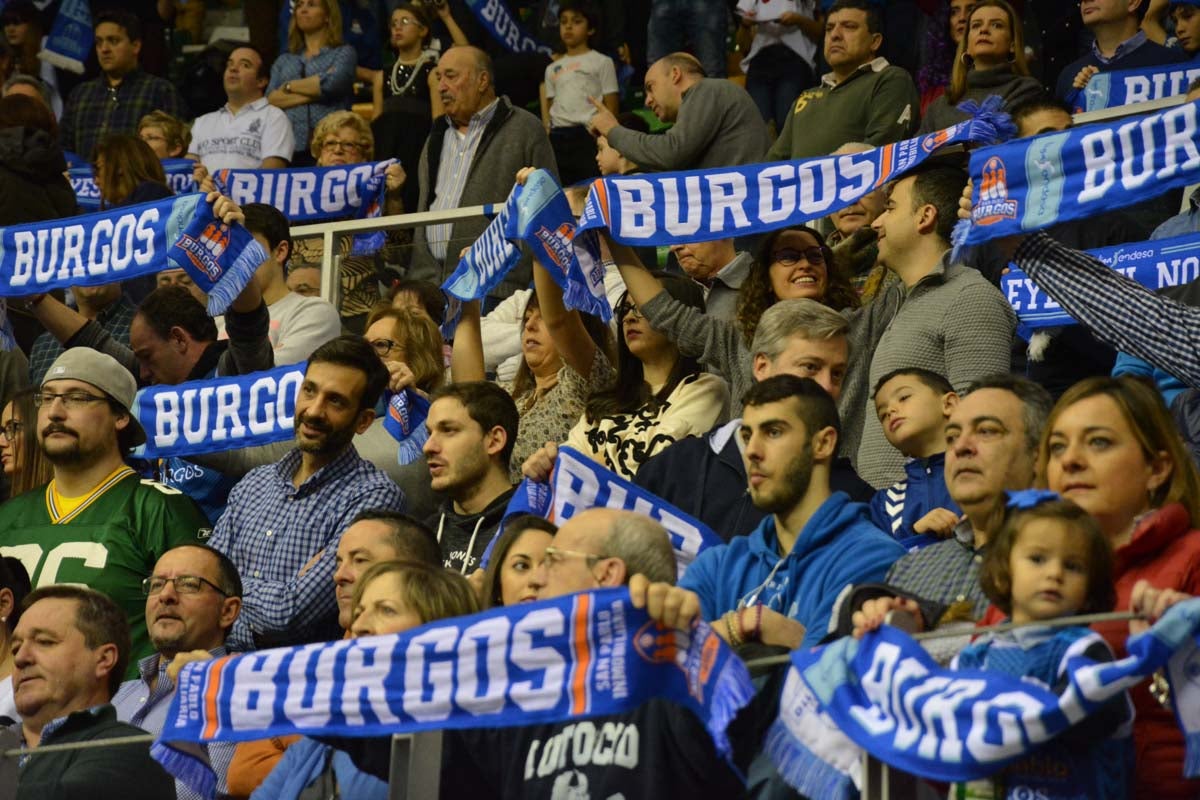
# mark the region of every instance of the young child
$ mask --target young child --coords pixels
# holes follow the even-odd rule
[[[979,578],[986,595],[1014,622],[1025,626],[1001,633],[985,634],[961,652],[951,665],[952,669],[983,669],[1035,682],[1059,694],[1068,687],[1067,662],[1080,657],[1096,662],[1113,661],[1113,653],[1100,635],[1085,627],[1053,627],[1031,624],[1079,614],[1111,611],[1115,602],[1112,549],[1095,521],[1078,506],[1047,491],[1011,492],[1005,522],[985,554]],[[1024,759],[1019,760],[991,778],[956,786],[951,798],[1122,798],[1128,796],[1133,751],[1128,731],[1133,709],[1124,693]]]
[[[606,137],[599,134],[596,139],[596,154],[595,159],[600,176],[636,174],[642,172],[641,168],[610,145]],[[617,116],[619,124],[623,127],[641,133],[649,133],[649,126],[641,116],[632,112],[623,112]]]
[[[579,0],[563,0],[559,13],[560,36],[567,54],[546,67],[541,104],[543,122],[549,133],[559,172],[561,184],[567,186],[598,175],[594,161],[595,143],[586,127],[595,111],[589,99],[603,97],[603,102],[615,115],[618,111],[618,86],[614,64],[611,58],[590,48],[589,42],[596,33],[598,19],[594,9]]]
[[[949,495],[944,478],[945,442],[943,429],[946,420],[959,399],[946,378],[926,369],[908,368],[894,371],[882,377],[873,391],[877,415],[888,441],[910,459],[906,464],[906,478],[877,492],[870,503],[872,522],[911,551],[926,546],[951,535],[960,518],[960,511]]]

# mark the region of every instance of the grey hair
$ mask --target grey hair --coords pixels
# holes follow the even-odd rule
[[[773,362],[786,348],[788,339],[794,336],[809,340],[820,340],[849,335],[849,322],[840,313],[814,300],[806,298],[797,298],[777,302],[762,313],[751,346],[751,353],[754,358],[761,354]]]
[[[34,87],[39,93],[45,104],[48,108],[52,106],[52,97],[51,90],[48,84],[37,77],[23,73],[15,73],[7,79],[0,90],[0,95],[7,94],[10,88],[17,85],[28,85]]]
[[[1026,442],[1031,452],[1037,452],[1044,429],[1054,403],[1053,398],[1044,387],[1028,379],[1015,374],[1001,373],[984,377],[971,383],[962,397],[982,389],[996,389],[1011,392],[1022,402]]]
[[[625,563],[628,575],[643,574],[652,582],[664,582],[672,584],[676,582],[677,570],[674,552],[666,529],[658,522],[645,515],[634,512],[618,512],[600,551],[607,557],[618,557]]]

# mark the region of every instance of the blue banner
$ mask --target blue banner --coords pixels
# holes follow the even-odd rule
[[[937,149],[955,143],[1000,141],[1016,133],[1010,118],[999,110],[999,97],[989,97],[981,107],[968,104],[975,117],[947,129],[859,153],[734,167],[601,178],[594,181],[578,228],[582,231],[607,228],[615,240],[633,246],[662,246],[750,235],[806,223],[846,207],[927,160]]]
[[[383,207],[386,188],[385,171],[396,159],[352,164],[342,166],[274,169],[219,170],[212,175],[216,189],[240,205],[251,203],[263,203],[279,209],[293,225],[342,218],[362,218],[379,216]]]
[[[526,32],[515,18],[503,0],[464,0],[467,6],[492,38],[513,53],[538,52],[549,57],[553,55],[552,48],[540,42]]]
[[[704,622],[689,631],[663,629],[632,605],[624,588],[583,593],[431,623],[403,633],[268,650],[185,665],[153,754],[173,775],[204,795],[211,796],[216,779],[206,760],[193,754],[188,742],[242,741],[294,734],[365,737],[451,728],[512,727],[621,713],[659,697],[685,706],[703,720],[721,756],[731,753],[725,727],[754,694],[746,667]]]
[[[215,316],[223,313],[231,301],[241,292],[267,255],[242,225],[226,225],[212,215],[211,205],[197,193],[80,216],[0,228],[0,296],[25,296],[78,285],[100,285],[155,273],[168,268],[183,268],[209,296],[208,312]]]
[[[723,540],[707,526],[669,503],[626,480],[570,447],[560,446],[549,484],[534,483],[527,478],[520,484],[505,513],[505,519],[518,514],[535,514],[561,524],[579,512],[598,507],[634,511],[655,519],[667,529],[675,553],[678,575],[682,576],[689,564],[702,552],[710,547],[723,544]],[[481,567],[486,567],[496,540],[503,533],[501,529],[490,544],[481,562]]]
[[[68,168],[68,178],[75,192],[78,204],[81,210],[86,213],[99,210],[101,202],[99,187],[95,184],[92,166],[86,163]],[[197,162],[182,158],[168,158],[161,161],[165,173],[168,185],[172,192],[178,195],[196,192],[198,189],[193,178],[193,171]]]
[[[852,784],[860,780],[861,750],[904,772],[939,781],[968,781],[985,777],[1032,752],[1164,666],[1172,682],[1172,696],[1188,747],[1185,772],[1192,777],[1200,770],[1199,686],[1190,667],[1200,655],[1200,600],[1191,600],[1171,608],[1151,630],[1129,640],[1127,658],[1099,664],[1078,656],[1068,660],[1068,687],[1057,695],[1040,684],[998,673],[942,668],[909,636],[889,625],[859,640],[847,637],[811,651],[795,651],[781,699],[780,714],[769,735],[766,749],[785,778],[804,795],[815,797],[850,797]]]
[[[1152,290],[1181,285],[1200,278],[1200,233],[1185,236],[1133,243],[1085,251],[1119,272]],[[1022,271],[1013,265],[1008,273],[1002,277],[1001,288],[1023,327],[1030,330],[1041,328],[1076,324],[1075,320]]]
[[[1198,103],[1192,102],[1151,114],[1073,128],[976,150],[970,158],[970,172],[974,182],[974,205],[971,221],[960,220],[954,232],[955,245],[973,243],[1038,230],[1059,222],[1085,218],[1159,197],[1167,190],[1200,181],[1200,161]]]
[[[82,75],[87,61],[94,45],[94,36],[91,15],[88,0],[63,0],[58,11],[42,50],[38,54],[38,58],[47,62],[58,68],[66,70]]]
[[[1151,101],[1185,94],[1191,82],[1200,76],[1200,62],[1185,62],[1151,67],[1098,73],[1092,76],[1084,89],[1077,92],[1073,101],[1077,111],[1093,111]]]

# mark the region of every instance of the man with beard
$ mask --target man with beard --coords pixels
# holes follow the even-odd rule
[[[739,536],[724,545],[704,551],[688,568],[677,588],[659,583],[649,587],[652,611],[662,602],[690,619],[698,612],[734,645],[751,640],[792,649],[813,647],[826,635],[831,610],[839,594],[848,585],[879,580],[906,551],[870,522],[867,507],[829,489],[830,464],[837,450],[839,423],[835,404],[829,393],[812,380],[783,373],[760,382],[746,392],[744,414],[739,434],[745,443],[744,458],[752,503],[769,514],[749,536]],[[635,598],[646,591],[642,581]]]
[[[237,567],[244,583],[243,608],[227,640],[230,650],[241,651],[340,638],[335,596],[330,590],[340,536],[359,512],[369,508],[404,510],[404,494],[384,473],[359,455],[350,441],[374,421],[374,407],[388,381],[388,371],[371,346],[358,336],[345,335],[324,344],[311,355],[296,401],[295,424],[296,448],[275,463],[251,470],[234,488],[212,536],[211,547],[226,554]]]
[[[112,699],[118,719],[157,735],[161,733],[175,690],[175,682],[167,667],[173,663],[226,656],[225,638],[240,610],[242,587],[236,566],[221,553],[201,545],[181,545],[164,553],[144,583],[146,627],[156,652],[136,662],[138,678],[123,682]],[[218,793],[225,794],[224,780],[235,748],[231,742],[215,742],[205,745],[209,759],[218,779]],[[180,781],[176,781],[177,800],[198,800],[202,796]]]
[[[153,653],[146,631],[141,582],[147,575],[147,567],[173,546],[197,542],[209,533],[209,522],[192,500],[173,489],[141,478],[122,461],[125,454],[146,440],[144,430],[130,412],[136,392],[135,378],[112,357],[87,348],[70,348],[51,365],[36,396],[38,443],[54,469],[51,483],[0,504],[0,555],[17,557],[24,565],[35,587],[63,583],[86,585],[111,597],[128,617],[132,631],[132,661]]]

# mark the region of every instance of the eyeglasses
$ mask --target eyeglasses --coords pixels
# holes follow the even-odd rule
[[[802,259],[811,265],[819,265],[825,263],[825,255],[820,247],[811,247],[802,250],[794,248],[782,248],[774,252],[772,256],[772,262],[781,264],[785,266],[793,266]]]
[[[204,586],[210,587],[224,597],[229,597],[230,595],[212,582],[199,576],[189,575],[179,575],[172,578],[156,576],[149,577],[143,580],[142,585],[143,593],[148,596],[158,595],[168,583],[172,584],[176,592],[180,594],[197,594],[201,592]]]
[[[19,433],[24,427],[24,424],[15,420],[11,420],[0,428],[0,437],[10,442],[16,441]]]
[[[367,342],[381,358],[386,358],[394,348],[400,348],[402,343],[387,339],[377,339]]]
[[[391,26],[393,29],[402,28],[410,26],[418,26],[425,27],[417,20],[410,17],[402,17],[392,21]]]
[[[627,317],[631,317],[635,319],[644,319],[644,316],[637,305],[626,300],[619,303],[616,308],[617,318],[623,320]]]
[[[322,144],[322,149],[328,151],[336,151],[359,152],[363,150],[363,145],[358,142],[350,142],[337,139],[327,139]]]
[[[83,391],[70,391],[62,393],[57,393],[41,391],[33,394],[33,402],[36,407],[52,405],[56,399],[61,399],[65,408],[70,409],[77,409],[95,403],[108,401],[106,397],[94,395]]]
[[[567,557],[573,557],[584,558],[588,563],[589,568],[599,561],[609,557],[607,556],[586,553],[579,551],[548,546],[544,552],[544,562],[547,569],[553,568],[558,565]]]

